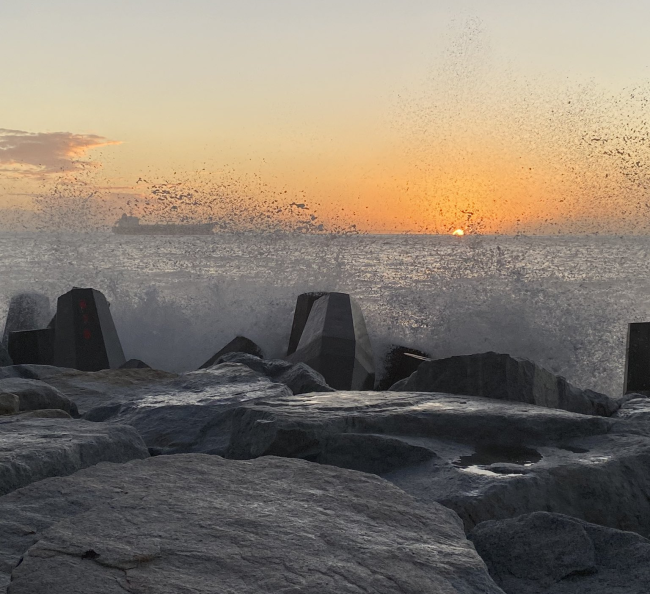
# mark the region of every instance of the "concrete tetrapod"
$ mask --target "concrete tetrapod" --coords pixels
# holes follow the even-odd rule
[[[362,311],[357,301],[348,294],[340,293],[329,293],[316,300],[313,304],[295,352],[286,358],[293,363],[303,362],[319,372],[325,379],[328,385],[338,390],[364,390],[373,388],[375,379],[374,356]]]
[[[126,362],[120,341],[109,309],[109,305],[103,294],[91,288],[75,288],[58,298],[55,329],[54,365],[88,371],[95,371],[118,368]]]

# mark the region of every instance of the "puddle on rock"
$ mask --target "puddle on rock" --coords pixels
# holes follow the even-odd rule
[[[531,466],[542,459],[542,455],[534,449],[518,446],[487,445],[489,446],[478,446],[473,454],[461,457],[453,462],[454,466],[474,473],[505,476],[527,474],[523,470],[511,469],[500,465],[504,464],[510,464],[526,467]],[[490,465],[499,465],[494,467],[490,469]]]

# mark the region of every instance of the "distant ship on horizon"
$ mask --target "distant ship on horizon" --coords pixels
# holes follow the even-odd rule
[[[147,224],[141,225],[138,217],[123,214],[121,218],[117,220],[112,229],[113,233],[125,235],[212,235],[216,223],[180,224],[169,223],[167,224]]]

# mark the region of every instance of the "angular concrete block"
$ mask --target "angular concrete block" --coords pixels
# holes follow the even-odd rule
[[[37,330],[14,331],[10,332],[8,343],[8,351],[13,361],[14,365],[25,364],[52,365],[54,353],[54,341],[55,335],[53,329],[46,328]]]
[[[43,294],[35,293],[20,293],[12,297],[10,303],[2,339],[2,344],[6,347],[8,343],[9,333],[14,331],[31,330],[44,327],[51,315],[49,298]]]
[[[626,352],[625,385],[624,394],[636,392],[650,392],[650,322],[643,323],[632,323],[628,325],[627,345]]]
[[[374,357],[361,308],[353,297],[343,293],[329,293],[316,300],[313,304],[296,350],[287,359],[293,363],[303,362],[323,375],[328,385],[338,390],[361,390],[373,388],[375,375]]]
[[[138,359],[130,359],[125,363],[120,366],[120,369],[151,369],[151,367],[142,361]]]
[[[321,297],[328,294],[325,292],[310,292],[299,295],[297,299],[289,343],[287,351],[287,356],[295,352],[298,346],[300,339],[314,302]]]
[[[261,348],[251,340],[243,336],[238,336],[220,350],[201,366],[200,369],[211,367],[219,358],[228,353],[245,353],[259,358],[263,358],[263,353]]]
[[[126,362],[122,348],[109,308],[109,304],[102,293],[90,288],[75,288],[58,298],[55,329],[54,366],[67,367],[85,371],[98,371],[104,369],[117,369]]]

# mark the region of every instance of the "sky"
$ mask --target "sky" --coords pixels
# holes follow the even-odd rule
[[[301,229],[373,232],[448,233],[460,227],[471,233],[647,233],[650,229],[648,102],[650,95],[650,5],[647,1],[467,0],[42,0],[0,1],[0,55],[4,56],[0,84],[0,207],[5,216],[35,212],[57,222],[82,209],[89,220],[111,222],[123,211],[150,220],[201,220],[214,217],[245,226],[298,225]]]

